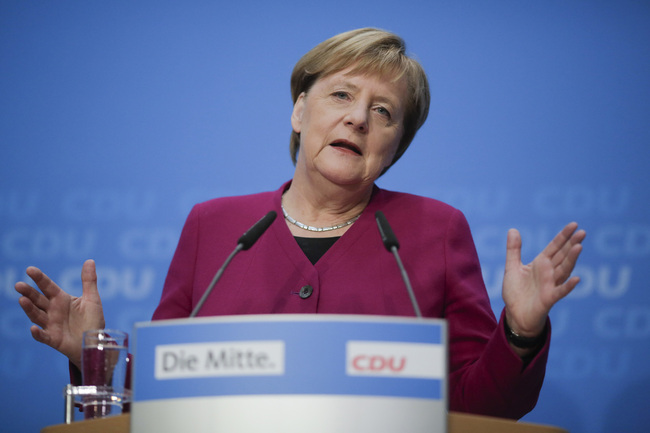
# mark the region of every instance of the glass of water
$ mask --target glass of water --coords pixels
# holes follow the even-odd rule
[[[103,329],[101,330],[91,330],[84,332],[82,346],[82,377],[83,385],[87,391],[82,398],[83,410],[85,419],[99,418],[121,414],[127,393],[125,387],[128,364],[128,333],[116,330]]]

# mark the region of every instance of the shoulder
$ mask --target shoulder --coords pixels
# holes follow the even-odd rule
[[[236,196],[232,196],[216,198],[196,204],[195,208],[203,214],[220,213],[226,211],[240,213],[246,213],[255,208],[272,204],[275,192],[270,191],[253,194]]]
[[[437,199],[407,193],[385,190],[377,188],[372,200],[372,213],[381,210],[395,231],[400,231],[404,237],[412,237],[414,242],[427,242],[432,239],[436,240],[456,238],[471,238],[471,231],[465,215],[458,209]]]
[[[236,230],[249,227],[265,215],[270,211],[279,208],[280,199],[283,189],[281,188],[275,191],[262,192],[253,194],[223,197],[217,198],[196,204],[192,209],[188,218],[195,220],[201,225],[213,227],[221,225]]]
[[[388,212],[400,215],[409,215],[412,217],[422,216],[428,218],[449,218],[462,216],[462,212],[454,207],[441,201],[436,199],[403,192],[399,192],[376,188],[373,197],[373,201],[377,207],[385,209]]]

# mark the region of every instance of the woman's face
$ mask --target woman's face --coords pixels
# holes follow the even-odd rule
[[[294,131],[300,134],[300,146],[296,170],[307,170],[308,176],[317,176],[339,185],[371,186],[385,168],[390,165],[402,136],[407,86],[405,78],[395,81],[375,75],[346,75],[347,69],[317,80],[308,93],[301,93],[294,107],[291,119]]]

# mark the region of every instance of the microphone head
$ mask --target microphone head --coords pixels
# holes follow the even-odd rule
[[[245,250],[249,249],[268,228],[274,220],[278,214],[274,211],[270,211],[256,223],[247,231],[239,238],[238,243],[242,245],[242,249]]]
[[[385,216],[382,211],[377,211],[375,215],[378,226],[383,243],[386,249],[391,253],[393,247],[399,250],[399,243],[394,233]]]

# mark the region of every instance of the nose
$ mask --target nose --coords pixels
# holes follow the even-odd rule
[[[368,110],[361,104],[356,104],[350,107],[350,111],[346,115],[344,120],[346,125],[352,128],[361,133],[367,133],[368,129]]]

